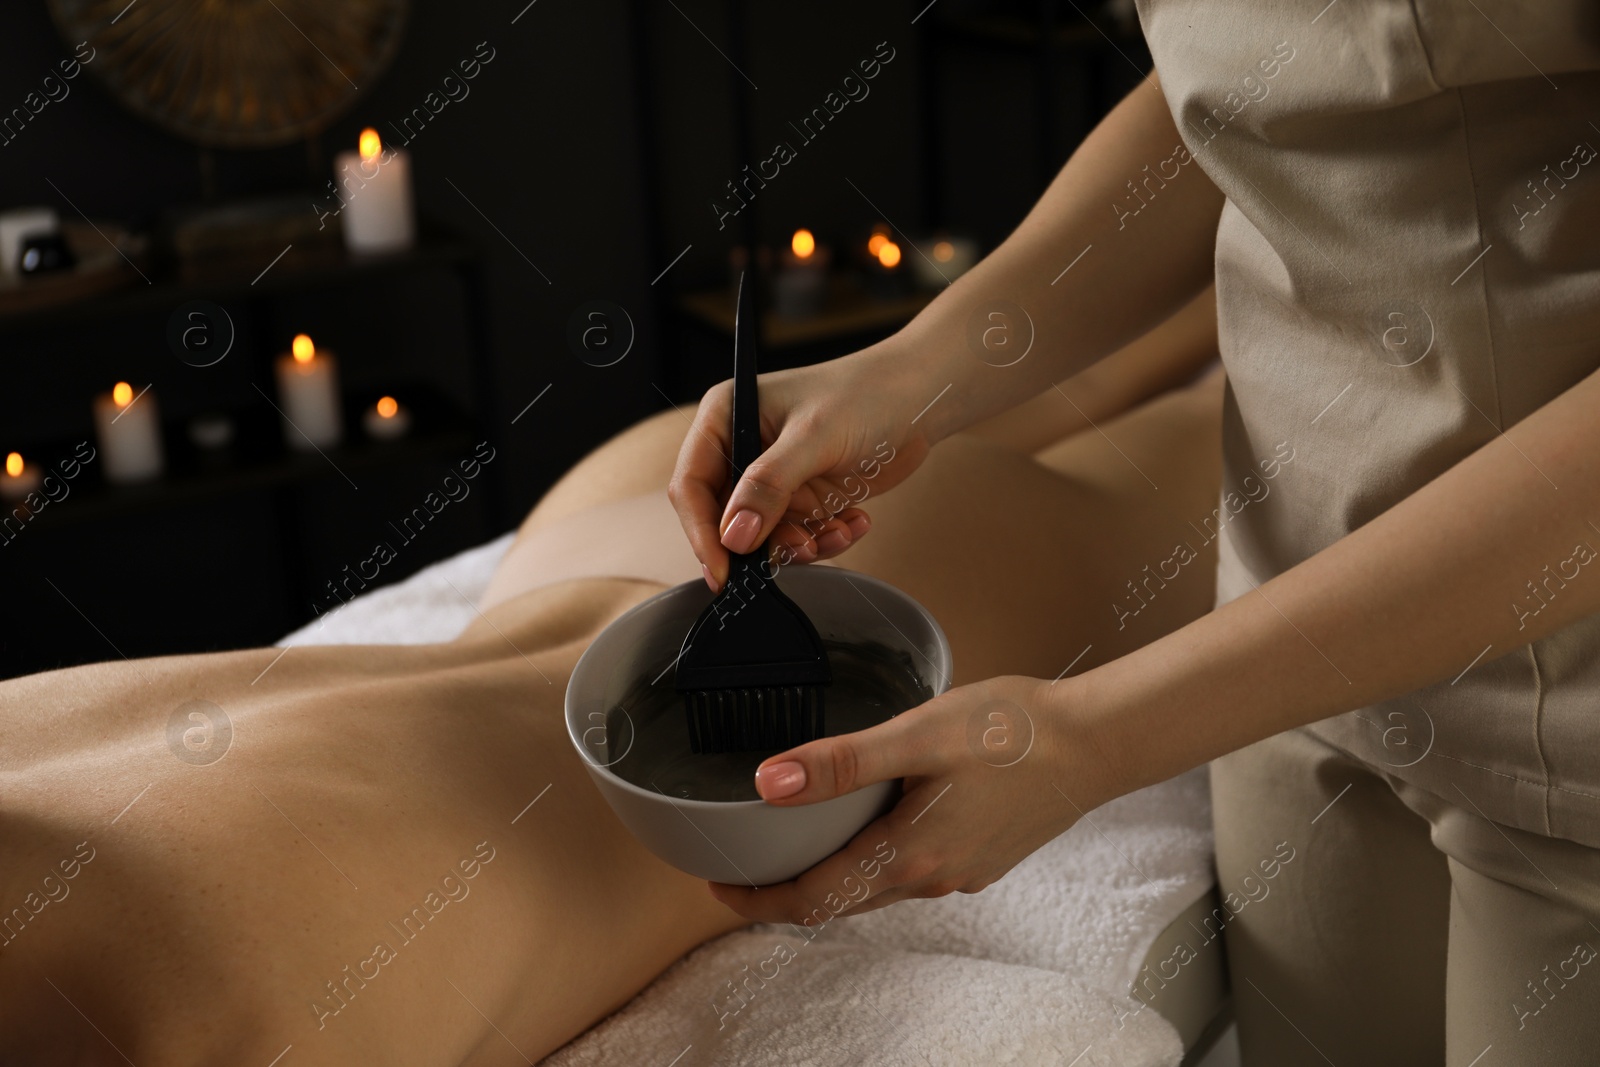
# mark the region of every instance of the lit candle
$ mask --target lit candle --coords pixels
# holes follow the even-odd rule
[[[782,254],[780,268],[774,279],[774,309],[780,315],[788,317],[804,317],[815,313],[822,301],[830,255],[826,247],[818,245],[812,232],[800,228],[793,236],[789,250]]]
[[[110,393],[100,394],[94,399],[94,416],[99,447],[107,480],[114,483],[131,483],[149,479],[161,474],[163,462],[159,415],[153,391],[148,387],[136,394],[128,382],[118,382]]]
[[[879,296],[891,298],[905,295],[907,274],[901,267],[902,253],[898,244],[881,234],[875,234],[868,245],[870,256],[868,275],[871,287]]]
[[[384,146],[376,130],[367,127],[360,135],[358,152],[341,152],[336,156],[335,180],[342,204],[341,219],[346,248],[352,252],[392,252],[412,247],[415,234],[413,202],[408,153]]]
[[[867,243],[867,252],[869,259],[876,259],[883,247],[891,242],[888,229],[885,225],[880,223],[874,226],[873,232]]]
[[[928,248],[928,260],[918,255],[910,261],[918,283],[926,288],[934,289],[941,288],[973,267],[978,259],[977,241],[962,236],[936,239]]]
[[[338,444],[342,438],[342,425],[335,358],[330,352],[317,350],[309,336],[301,333],[293,339],[291,352],[278,356],[275,368],[281,411],[286,420],[284,431],[286,443],[293,449],[306,451]]]
[[[403,436],[409,428],[411,419],[409,411],[391,396],[384,396],[378,400],[375,406],[365,413],[363,421],[366,432],[374,439],[385,440],[397,438]]]
[[[26,465],[20,453],[10,451],[5,458],[4,474],[0,476],[0,497],[8,501],[20,501],[30,493],[36,491],[41,483],[41,476],[37,470]]]

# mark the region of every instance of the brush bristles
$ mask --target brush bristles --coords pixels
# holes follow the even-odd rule
[[[698,690],[684,693],[691,748],[693,754],[782,749],[796,746],[824,736],[824,686],[793,686],[779,688]]]

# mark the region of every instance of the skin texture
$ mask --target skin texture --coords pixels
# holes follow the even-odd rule
[[[0,1028],[8,1063],[57,1063],[67,1048],[87,1062],[123,1062],[111,1044],[137,1063],[265,1062],[292,1043],[296,1062],[520,1063],[483,1020],[480,1009],[530,1057],[591,1025],[693,944],[741,924],[692,881],[646,854],[606,812],[565,737],[559,704],[564,679],[593,632],[656,585],[591,580],[539,590],[489,616],[506,638],[485,623],[450,645],[398,648],[329,646],[293,649],[253,686],[278,652],[270,650],[109,663],[26,678],[4,684],[3,857],[8,908],[82,840],[96,851],[61,902],[49,904],[0,954]],[[232,748],[215,764],[196,767],[173,756],[165,731],[170,712],[197,697],[225,708],[233,726]],[[311,1006],[383,941],[397,954],[330,1019]],[[452,872],[466,892],[404,941],[391,926],[419,904]],[[494,856],[470,881],[456,867],[485,853]],[[514,826],[511,820],[548,784],[548,793]]]
[[[1566,556],[1600,513],[1600,376],[1597,371],[1378,518],[1230,604],[1120,661],[1050,687],[1037,677],[993,678],[870,732],[821,741],[775,757],[758,770],[758,786],[770,803],[813,803],[886,778],[909,777],[969,798],[968,816],[931,815],[862,910],[905,898],[981,888],[1095,805],[1285,730],[1401,695],[1457,674],[1491,646],[1501,656],[1600,609],[1600,583],[1580,585],[1522,629],[1506,607],[1543,564]],[[1129,330],[1203,286],[1210,277],[1220,193],[1199,171],[1145,209],[1161,212],[1161,224],[1113,236],[1105,209],[1126,175],[1181,141],[1153,78],[1133,91],[1080,147],[1015,234],[894,337],[839,360],[762,379],[763,416],[775,436],[772,447],[729,494],[707,439],[725,419],[726,385],[709,393],[677,467],[671,492],[689,541],[715,579],[747,532],[775,530],[801,559],[835,557],[853,543],[857,516],[825,541],[794,523],[842,489],[840,474],[865,440],[891,439],[911,458],[895,479],[902,485],[931,445],[1032,395],[1042,379],[1083,368],[1126,339]],[[1027,789],[970,760],[962,725],[982,702],[1002,697],[1025,708],[1038,722],[1040,763]],[[723,886],[718,897],[752,919],[789,920],[808,913],[839,876],[871,852],[859,841],[792,884],[757,891]],[[1028,307],[1040,340],[1040,356],[997,371],[963,344],[971,315],[997,299]],[[923,794],[909,794],[877,833],[908,825]],[[1003,505],[1006,521],[1028,527],[1032,520],[1019,498]],[[1080,267],[1062,276],[1063,259],[1093,245]],[[1004,817],[1008,834],[992,839],[990,828]],[[1065,809],[1051,801],[1064,791],[1073,797]]]
[[[0,919],[46,884],[66,888],[0,945],[0,1064],[267,1064],[292,1044],[283,1064],[393,1063],[499,1065],[538,1059],[593,1025],[694,946],[745,923],[691,878],[667,867],[639,846],[612,817],[566,738],[560,699],[576,657],[611,619],[663,585],[598,577],[534,588],[544,561],[515,547],[492,580],[481,615],[457,641],[427,646],[312,646],[110,662],[0,682]],[[939,617],[952,640],[959,683],[1017,671],[1053,675],[1066,666],[1059,653],[1102,626],[1123,577],[1162,552],[1177,526],[1208,509],[1217,491],[1220,375],[1116,417],[1105,409],[1157,390],[1208,354],[1211,342],[1203,312],[1168,329],[1170,361],[1133,356],[1095,389],[1067,381],[1056,405],[1036,407],[989,428],[1016,441],[1047,443],[1037,456],[977,435],[952,437],[927,459],[925,475],[877,508],[878,534],[852,554],[852,566],[905,589]],[[582,461],[528,516],[525,535],[609,501],[664,487],[690,419],[671,410],[637,425]],[[1096,645],[1076,669],[1137,647],[1206,610],[1213,596],[1207,564],[1117,640]],[[233,737],[214,762],[186,762],[168,732],[173,712],[198,699],[226,710]],[[1007,500],[1032,500],[1034,526],[1026,533],[997,520]],[[665,524],[636,532],[641,551],[678,534]],[[403,936],[395,927],[418,906],[424,918]],[[1103,432],[1074,433],[1087,412]],[[389,944],[393,959],[372,963],[377,942]],[[1011,608],[993,610],[1000,589]]]

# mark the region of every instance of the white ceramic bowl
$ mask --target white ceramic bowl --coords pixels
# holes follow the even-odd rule
[[[713,882],[763,886],[792,879],[847,844],[856,833],[893,805],[899,794],[899,782],[879,783],[821,803],[779,808],[760,800],[721,802],[677,798],[630,783],[609,768],[626,754],[631,737],[608,737],[608,715],[641,680],[661,675],[659,685],[673,685],[671,667],[691,624],[712,598],[703,582],[696,580],[673,587],[635,606],[602,631],[577,663],[565,694],[567,730],[597,787],[625,826],[656,855],[683,871]],[[948,688],[951,666],[950,643],[934,618],[911,597],[884,582],[834,566],[795,566],[782,568],[778,583],[812,620],[822,638],[850,642],[871,641],[909,652],[921,682],[937,695]],[[624,717],[614,727],[621,733],[630,727]]]

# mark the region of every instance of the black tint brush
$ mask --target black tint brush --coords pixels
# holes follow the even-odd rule
[[[824,735],[824,688],[831,680],[827,653],[813,624],[796,604],[777,587],[764,543],[748,554],[732,554],[728,582],[691,627],[677,662],[675,687],[684,694],[691,748],[695,754],[789,748]],[[748,270],[741,275],[736,314],[734,392],[732,408],[732,485],[761,453],[755,358],[754,276]]]

